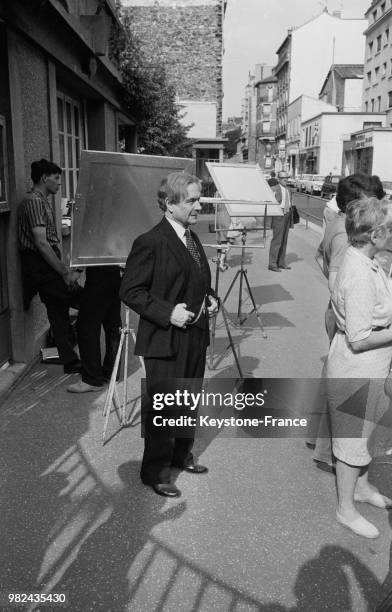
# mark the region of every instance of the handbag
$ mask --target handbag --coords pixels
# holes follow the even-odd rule
[[[291,220],[292,224],[296,224],[299,223],[300,219],[300,218],[296,205],[292,205],[291,208]]]

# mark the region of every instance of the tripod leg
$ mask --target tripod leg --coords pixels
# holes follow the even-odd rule
[[[209,365],[210,369],[214,369],[213,362],[214,351],[215,347],[216,325],[217,320],[217,316],[214,316],[211,323],[210,339],[209,356]]]
[[[213,317],[211,324],[210,340],[209,355],[209,365],[210,369],[214,369],[213,364],[213,360],[215,345],[216,329],[217,319],[217,315]],[[221,249],[217,249],[216,273],[215,276],[215,292],[218,296],[219,280],[220,271],[219,268],[219,262],[222,251]]]
[[[229,341],[229,344],[233,354],[239,374],[241,379],[243,379],[244,378],[238,358],[230,330],[225,307],[224,307],[222,303],[221,310],[222,314],[227,333]]]
[[[121,425],[124,425],[126,421],[126,411],[128,391],[128,363],[129,341],[129,310],[127,307],[126,314],[126,319],[125,342],[124,367],[123,378],[123,401],[121,407]]]
[[[237,270],[237,271],[226,293],[224,299],[223,297],[222,304],[224,304],[225,303],[236,281],[239,274],[240,274],[240,270]]]
[[[260,328],[261,329],[263,338],[267,338],[268,337],[265,331],[261,320],[261,316],[258,310],[258,306],[256,304],[249,282],[246,271],[244,271],[244,275],[249,295],[250,298],[253,306],[253,309],[250,314],[254,311],[256,315]]]
[[[110,380],[109,387],[107,393],[103,410],[103,416],[106,416],[107,410],[110,413],[112,401],[113,396],[120,362],[122,350],[124,339],[125,333],[121,330],[120,340],[113,369]]]
[[[116,401],[113,401],[114,394],[118,401],[118,397],[116,389],[116,380],[120,362],[125,333],[123,329],[121,331],[120,341],[116,356],[115,362],[112,373],[109,386],[106,397],[103,411],[103,415],[105,418],[103,433],[103,444],[105,441],[107,428],[111,411],[112,402],[114,403],[119,420],[121,423],[121,419],[116,406]]]
[[[239,321],[241,321],[242,301],[243,281],[243,275],[247,273],[242,268],[240,271],[240,276],[239,295],[238,306],[237,317]]]
[[[139,358],[140,364],[144,375],[144,377],[146,373],[145,368],[144,360],[142,356],[139,356]],[[135,332],[133,328],[129,328],[131,329],[129,330],[133,340],[133,341],[136,346],[136,336]]]

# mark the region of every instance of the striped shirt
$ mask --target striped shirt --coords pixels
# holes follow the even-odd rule
[[[46,227],[46,236],[48,243],[52,246],[58,246],[60,242],[58,236],[55,223],[54,215],[52,207],[45,196],[39,190],[34,190],[23,200],[18,209],[18,234],[19,246],[22,251],[28,250],[37,251],[32,231],[33,227]]]

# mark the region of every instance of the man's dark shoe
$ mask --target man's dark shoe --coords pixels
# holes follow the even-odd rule
[[[80,373],[82,369],[82,365],[80,360],[76,360],[63,365],[64,366],[64,373],[68,374],[75,373]]]
[[[275,272],[281,272],[280,268],[276,266],[272,266],[270,265],[269,264],[268,269]]]
[[[208,468],[205,466],[198,464],[192,463],[181,468],[181,469],[187,472],[195,474],[199,474],[206,473],[208,472]]]
[[[159,483],[151,485],[151,486],[155,493],[162,496],[169,497],[178,497],[181,495],[181,491],[173,484],[169,483]]]
[[[286,265],[279,265],[279,267],[280,269],[291,270],[291,267]]]

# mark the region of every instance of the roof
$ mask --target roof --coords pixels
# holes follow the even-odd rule
[[[105,3],[109,10],[112,15],[119,25],[122,25],[120,20],[118,14],[114,0],[105,0]]]
[[[358,79],[363,78],[364,70],[364,64],[336,64],[332,67],[339,76],[344,79]]]
[[[257,86],[261,84],[264,84],[277,82],[278,78],[274,75],[270,75],[270,76],[260,80],[254,83],[256,84],[253,85]]]
[[[325,87],[330,76],[332,71],[339,75],[343,79],[362,79],[364,74],[364,64],[333,64],[329,70],[321,88],[319,95],[321,95]]]

